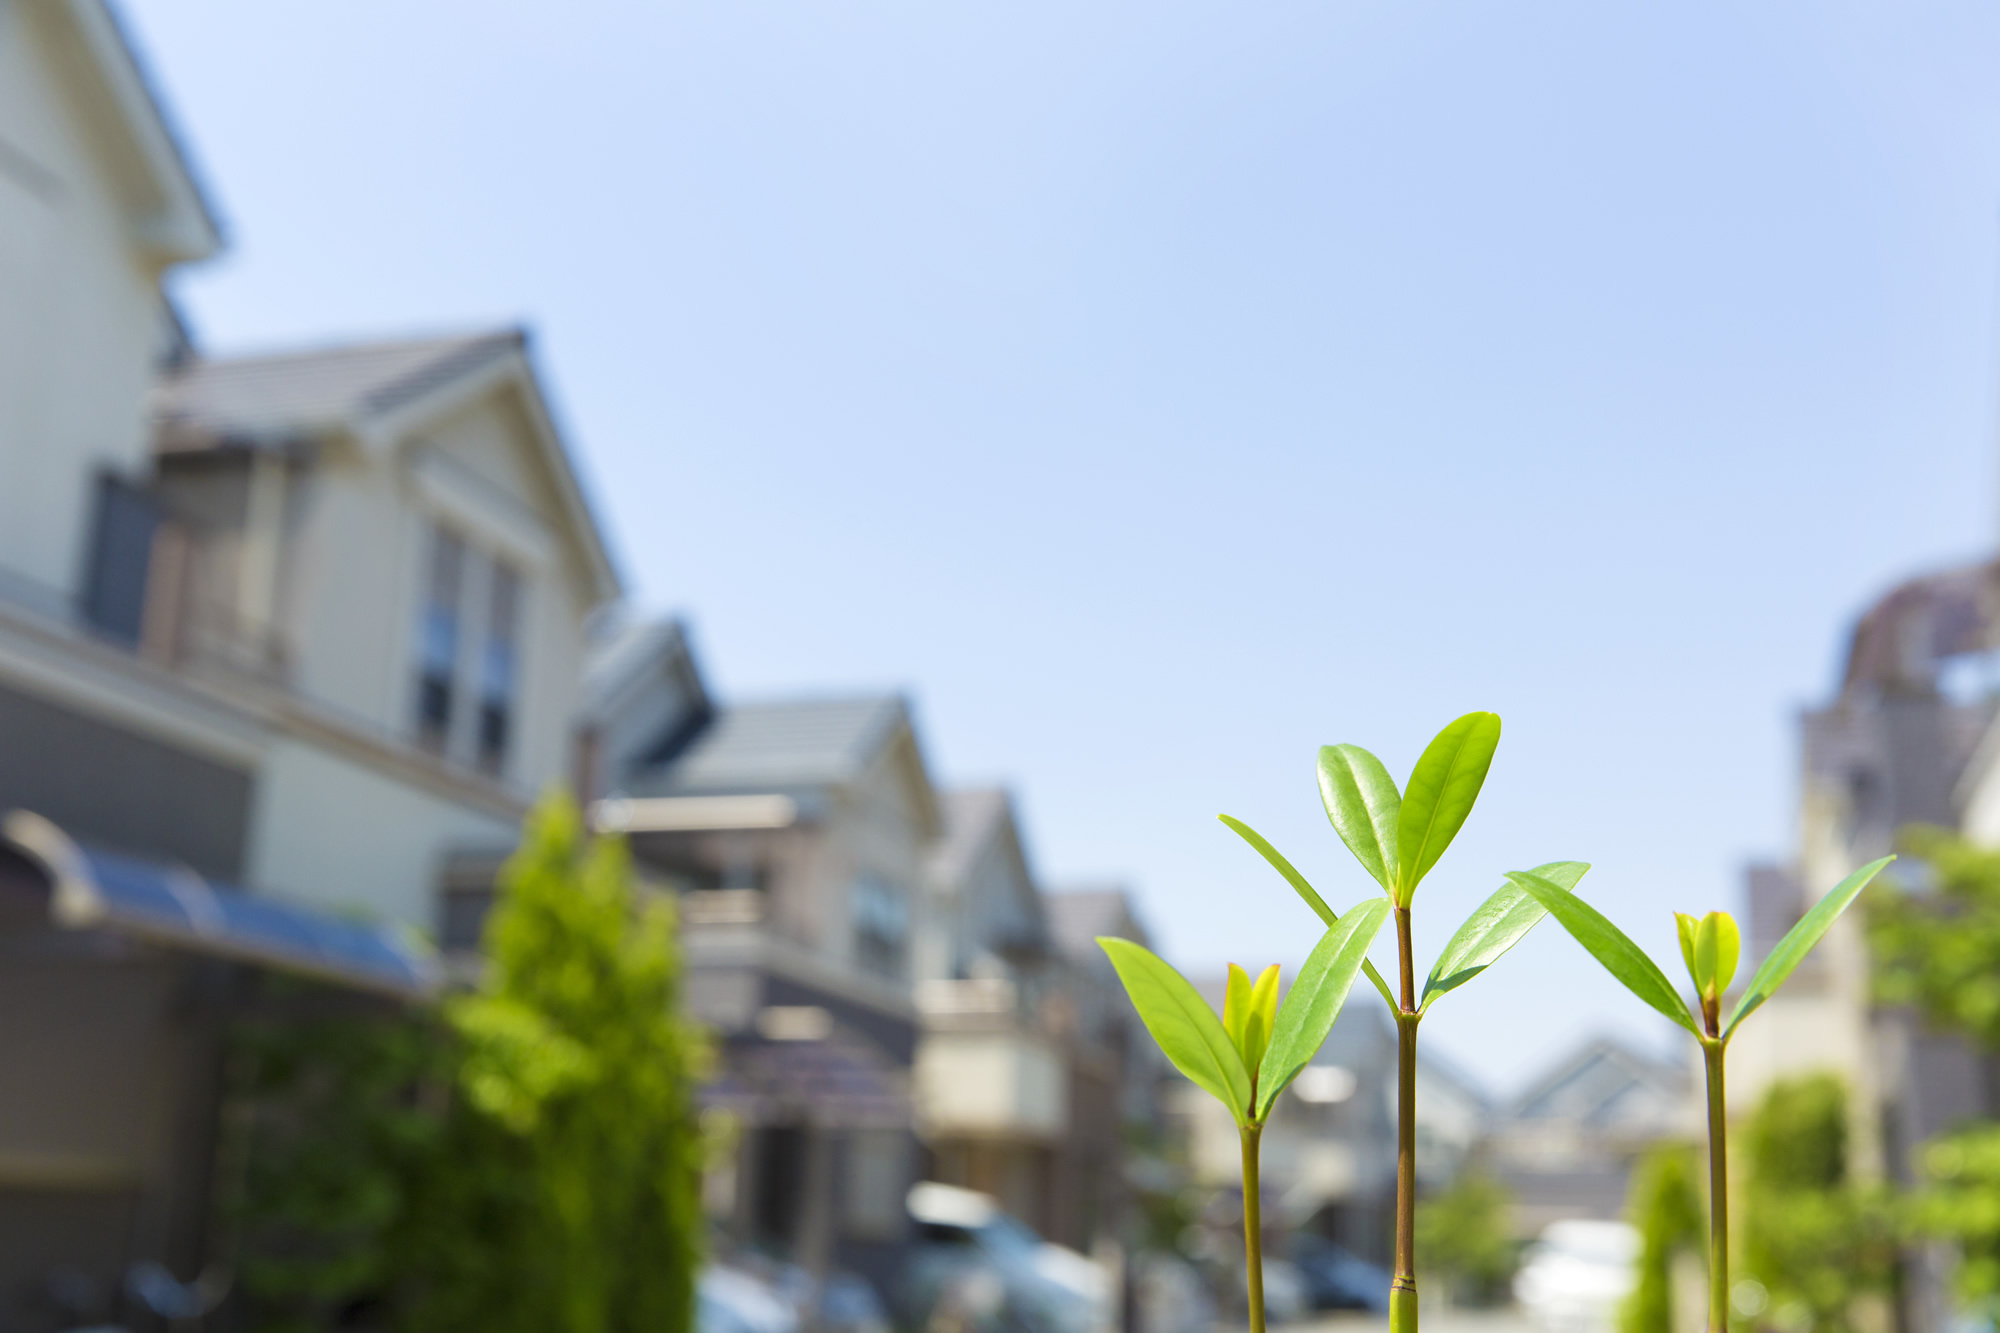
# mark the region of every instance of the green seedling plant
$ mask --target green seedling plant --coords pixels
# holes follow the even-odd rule
[[[1119,974],[1143,1022],[1172,1063],[1195,1084],[1222,1102],[1237,1123],[1241,1145],[1246,1274],[1251,1332],[1264,1333],[1259,1164],[1262,1130],[1278,1097],[1323,1045],[1387,916],[1388,904],[1371,901],[1331,921],[1280,1004],[1278,966],[1267,967],[1253,984],[1245,970],[1232,963],[1221,1017],[1176,970],[1140,945],[1118,938],[1097,939]]]
[[[1482,973],[1517,943],[1547,912],[1539,900],[1510,880],[1493,893],[1457,930],[1418,989],[1412,953],[1411,906],[1417,887],[1438,862],[1469,816],[1486,779],[1502,731],[1499,717],[1479,711],[1453,720],[1426,748],[1400,792],[1379,758],[1354,744],[1323,747],[1318,756],[1319,787],[1327,815],[1344,843],[1387,896],[1365,906],[1388,911],[1395,921],[1400,985],[1394,992],[1370,962],[1362,968],[1394,1016],[1398,1034],[1398,1098],[1395,1266],[1390,1295],[1390,1333],[1418,1333],[1418,1302],[1415,1269],[1415,1091],[1418,1026],[1433,1003]],[[1222,814],[1221,820],[1265,858],[1330,929],[1341,920],[1295,867],[1264,838],[1240,820]],[[1535,869],[1534,878],[1566,896],[1590,867],[1582,862],[1553,862]]]
[[[1866,886],[1893,859],[1892,855],[1863,866],[1836,885],[1790,930],[1762,962],[1724,1022],[1721,1006],[1736,972],[1740,954],[1740,931],[1728,913],[1710,912],[1700,918],[1676,912],[1680,948],[1696,995],[1693,1010],[1657,965],[1609,920],[1541,872],[1510,874],[1508,878],[1543,906],[1605,969],[1637,997],[1692,1034],[1701,1045],[1705,1070],[1709,1151],[1710,1224],[1708,1333],[1727,1333],[1729,1308],[1725,1063],[1728,1044],[1744,1020],[1770,998]]]

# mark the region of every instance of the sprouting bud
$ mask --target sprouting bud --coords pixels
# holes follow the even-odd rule
[[[1683,913],[1676,913],[1681,949],[1691,978],[1704,1003],[1717,1002],[1733,980],[1740,956],[1740,932],[1732,917],[1725,912],[1711,912],[1699,918]]]
[[[1247,1069],[1254,1072],[1260,1064],[1274,1025],[1278,999],[1279,966],[1274,964],[1266,968],[1253,984],[1245,970],[1236,964],[1229,964],[1223,1019],[1225,1029],[1237,1048]]]

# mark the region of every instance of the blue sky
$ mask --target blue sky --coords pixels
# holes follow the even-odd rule
[[[712,0],[702,3],[127,0],[126,8],[231,229],[231,253],[176,284],[204,344],[215,352],[525,320],[640,607],[690,615],[710,674],[726,697],[901,687],[915,696],[932,766],[945,781],[1012,784],[1045,878],[1131,882],[1168,955],[1192,970],[1304,957],[1313,919],[1212,816],[1226,810],[1264,829],[1340,905],[1370,889],[1319,813],[1312,756],[1333,740],[1371,746],[1400,778],[1437,726],[1472,707],[1499,710],[1508,728],[1481,807],[1417,900],[1424,956],[1509,869],[1569,856],[1597,863],[1583,890],[1663,958],[1673,953],[1670,909],[1737,905],[1743,860],[1787,850],[1794,816],[1794,713],[1826,693],[1857,608],[1900,575],[1986,551],[1996,528],[1996,256],[2000,243],[2000,13],[1981,3],[1438,4],[1429,0],[1095,3],[1090,0]],[[1426,1024],[1426,1039],[1506,1091],[1590,1031],[1663,1043],[1662,1028],[1550,927]]]

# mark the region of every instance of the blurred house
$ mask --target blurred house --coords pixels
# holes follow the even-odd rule
[[[1080,1248],[1120,1231],[1130,1200],[1126,1177],[1135,1161],[1128,1145],[1134,1136],[1157,1141],[1163,1121],[1158,1092],[1167,1063],[1137,1015],[1116,972],[1096,940],[1110,936],[1150,946],[1150,937],[1127,888],[1114,886],[1060,888],[1043,896],[1063,985],[1057,1001],[1062,1025],[1069,1034],[1069,1113],[1057,1169],[1068,1187],[1060,1198],[1072,1211],[1054,1221],[1052,1235]]]
[[[1046,896],[1031,870],[1011,799],[1002,789],[971,789],[945,793],[945,834],[930,863],[929,904],[920,930],[918,1000],[925,1028],[915,1067],[919,1129],[926,1142],[929,1178],[987,1193],[1046,1238],[1088,1250],[1118,1222],[1127,1115],[1145,1116],[1133,1093],[1152,1066],[1133,1060],[1129,1003],[1094,938],[1099,934],[1145,939],[1124,891],[1113,889]]]
[[[1386,1262],[1392,1253],[1395,1195],[1398,1051],[1394,1025],[1373,994],[1356,990],[1321,1049],[1274,1106],[1261,1141],[1262,1177],[1267,1193],[1275,1194],[1273,1219],[1318,1232],[1371,1262]],[[1487,1113],[1484,1098],[1464,1076],[1428,1055],[1419,1055],[1417,1110],[1418,1175],[1428,1189],[1450,1182],[1483,1132]],[[1175,1098],[1187,1142],[1193,1183],[1220,1191],[1239,1188],[1240,1148],[1237,1128],[1228,1110],[1206,1093],[1176,1078]],[[1220,1013],[1227,982],[1224,978],[1195,979],[1196,987]]]
[[[1074,932],[1140,934],[1122,891],[1045,897],[1033,871],[1012,800],[1003,789],[940,790],[933,781],[906,703],[896,695],[736,704],[713,701],[680,624],[658,622],[606,627],[587,667],[582,758],[596,826],[625,833],[646,875],[680,896],[690,1008],[722,1036],[722,1073],[704,1095],[707,1106],[735,1113],[745,1132],[734,1165],[710,1186],[736,1242],[780,1250],[809,1265],[837,1263],[885,1280],[905,1238],[904,1191],[919,1175],[979,1190],[1047,1236],[1083,1247],[1116,1222],[1125,1118],[1145,1100],[1131,1089],[1136,1022],[1094,942],[1078,962]]]
[[[1482,1148],[1482,1165],[1507,1189],[1512,1201],[1512,1229],[1521,1240],[1535,1237],[1551,1222],[1567,1219],[1623,1219],[1632,1167],[1648,1147],[1663,1139],[1695,1139],[1702,1131],[1702,1104],[1684,1065],[1646,1056],[1613,1039],[1589,1040],[1531,1083],[1495,1119]]]
[[[517,333],[352,347],[254,360],[208,360],[191,343],[159,286],[166,271],[220,249],[215,220],[112,12],[97,0],[0,2],[0,682],[0,1003],[10,1015],[0,1046],[0,1323],[41,1301],[57,1268],[102,1287],[138,1259],[162,1260],[188,1277],[207,1252],[222,1033],[271,971],[301,973],[358,995],[400,997],[427,992],[437,972],[408,927],[432,928],[454,882],[488,882],[533,792],[567,773],[584,614],[618,589]]]
[[[927,1146],[931,1179],[991,1194],[1009,1214],[1053,1237],[1059,1194],[1074,1183],[1059,1172],[1060,1151],[1070,1123],[1070,1082],[1065,1011],[1041,894],[1031,871],[1011,800],[1002,789],[973,789],[943,793],[944,835],[932,852],[927,877],[928,909],[918,933],[917,1000],[924,1028],[914,1068],[918,1124]]]
[[[1792,861],[1749,868],[1747,965],[1764,955],[1816,900],[1853,869],[1890,851],[1898,829],[1917,821],[1952,828],[1987,846],[2000,842],[2000,735],[1995,705],[2000,663],[2000,562],[1985,561],[1906,581],[1876,601],[1857,621],[1835,699],[1802,715],[1799,838]],[[1748,1114],[1772,1080],[1818,1071],[1837,1072],[1850,1088],[1850,1167],[1859,1177],[1911,1182],[1920,1143],[1968,1117],[2000,1115],[2000,1062],[1956,1036],[1932,1033],[1910,1013],[1877,1009],[1871,1004],[1870,962],[1860,913],[1849,912],[1731,1044],[1731,1103],[1737,1116]],[[1901,1284],[1904,1326],[1916,1333],[1943,1328],[1952,1318],[1942,1255],[1912,1252]]]
[[[916,1176],[908,1078],[919,1036],[911,951],[930,849],[942,831],[939,803],[903,699],[883,696],[714,707],[699,726],[656,714],[656,744],[635,748],[615,730],[600,734],[605,753],[638,753],[640,761],[612,777],[611,795],[592,806],[598,827],[625,833],[643,870],[680,894],[688,1007],[722,1037],[721,1069],[704,1102],[736,1113],[745,1132],[726,1196],[737,1239],[783,1250],[812,1270],[834,1263],[884,1278],[908,1229],[902,1197]],[[673,687],[635,656],[632,670],[654,672],[655,692]],[[620,684],[594,672],[592,684]]]

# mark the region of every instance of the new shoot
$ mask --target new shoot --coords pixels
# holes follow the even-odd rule
[[[1222,1102],[1236,1121],[1241,1142],[1246,1275],[1251,1333],[1264,1333],[1259,1164],[1260,1135],[1278,1097],[1320,1049],[1337,1018],[1369,949],[1389,913],[1387,903],[1371,902],[1353,910],[1326,930],[1280,1004],[1278,966],[1267,967],[1254,984],[1243,969],[1232,964],[1221,1018],[1174,968],[1141,946],[1123,939],[1100,937],[1098,941],[1117,970],[1141,1018],[1165,1054],[1186,1077]]]
[[[1740,932],[1728,913],[1710,912],[1700,918],[1676,912],[1680,949],[1696,994],[1694,1012],[1659,967],[1611,922],[1538,871],[1508,877],[1537,901],[1598,961],[1633,994],[1696,1037],[1702,1048],[1706,1083],[1709,1160],[1710,1217],[1708,1333],[1727,1333],[1729,1310],[1725,1060],[1728,1044],[1743,1021],[1772,996],[1860,892],[1895,857],[1885,857],[1855,871],[1822,898],[1770,951],[1724,1021],[1721,1004],[1735,975],[1740,953]]]
[[[1426,748],[1400,792],[1379,758],[1355,745],[1322,747],[1318,760],[1319,786],[1327,815],[1345,844],[1386,896],[1367,905],[1391,911],[1396,925],[1399,985],[1394,992],[1372,964],[1363,964],[1367,975],[1388,1006],[1397,1025],[1399,1074],[1395,1262],[1390,1299],[1390,1333],[1418,1333],[1418,1304],[1415,1271],[1415,1091],[1418,1026],[1434,1001],[1479,975],[1519,941],[1546,914],[1542,904],[1511,880],[1498,889],[1459,927],[1418,990],[1412,950],[1411,906],[1416,888],[1437,863],[1463,825],[1479,795],[1498,744],[1502,724],[1496,714],[1478,711],[1453,720]],[[1338,919],[1312,885],[1271,844],[1243,822],[1223,814],[1220,819],[1260,853],[1329,927]],[[1553,862],[1532,872],[1538,880],[1567,894],[1590,867],[1582,862]]]

